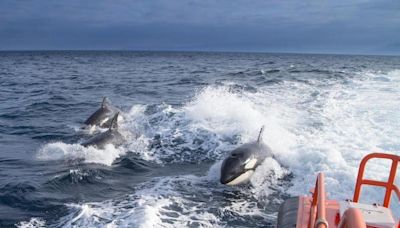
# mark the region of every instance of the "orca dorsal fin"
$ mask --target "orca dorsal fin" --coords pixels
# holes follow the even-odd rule
[[[118,120],[119,112],[117,112],[112,119],[111,122],[109,129],[109,130],[118,129]]]
[[[259,133],[257,140],[257,144],[258,143],[262,142],[262,136],[265,126],[266,125],[262,125],[262,126]]]
[[[106,107],[106,103],[107,97],[103,97],[102,104],[101,102],[101,107],[104,108]]]

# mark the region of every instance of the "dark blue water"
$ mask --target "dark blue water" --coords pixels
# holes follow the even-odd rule
[[[328,175],[328,186],[336,197],[343,198],[352,194],[355,170],[361,157],[374,148],[399,154],[400,148],[399,137],[400,101],[400,57],[272,54],[164,52],[80,52],[49,52],[0,52],[0,227],[25,226],[75,227],[112,226],[157,227],[274,226],[280,202],[291,195],[305,194],[314,182],[315,173],[322,170]],[[265,141],[273,150],[276,158],[266,161],[248,185],[236,187],[221,186],[218,181],[219,166],[226,153],[240,144],[255,139],[259,126],[267,125]],[[78,144],[92,135],[79,129],[84,120],[98,108],[104,95],[125,114],[121,127],[125,134],[134,136],[120,148],[108,147],[103,150],[83,148]],[[372,175],[379,176],[381,166],[377,165]]]

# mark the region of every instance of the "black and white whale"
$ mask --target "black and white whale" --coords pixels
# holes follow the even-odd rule
[[[112,144],[115,146],[119,146],[123,144],[125,140],[124,136],[118,131],[118,125],[117,120],[119,115],[118,111],[111,120],[111,123],[108,130],[104,132],[98,134],[89,139],[81,144],[81,145],[85,147],[92,146],[96,147],[100,149],[104,149],[104,147],[108,144]]]
[[[231,152],[227,158],[223,162],[221,167],[221,171],[220,182],[227,185],[235,185],[247,182],[254,172],[257,167],[268,157],[272,157],[273,156],[270,148],[262,142],[262,134],[264,129],[264,125],[260,131],[257,141],[249,143],[244,144]]]
[[[87,126],[98,126],[104,128],[108,128],[110,127],[112,118],[118,110],[114,107],[109,104],[106,97],[104,97],[100,108],[93,113],[84,123]]]

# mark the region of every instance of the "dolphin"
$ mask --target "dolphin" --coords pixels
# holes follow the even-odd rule
[[[104,149],[105,145],[110,144],[112,144],[116,146],[120,146],[125,140],[124,136],[118,131],[118,125],[117,121],[119,113],[118,111],[111,120],[111,123],[108,130],[104,132],[98,134],[89,139],[81,144],[81,145],[85,147],[92,146],[96,147],[100,149]]]
[[[262,134],[264,130],[264,126],[261,127],[257,141],[244,144],[241,146],[233,150],[229,155],[222,163],[221,170],[220,183],[228,185],[235,185],[247,182],[254,172],[257,167],[268,157],[272,157],[273,156],[270,148],[262,142]]]
[[[111,124],[112,116],[116,113],[116,109],[108,104],[106,99],[108,98],[104,97],[100,108],[93,113],[84,123],[85,125],[90,126],[97,126],[105,128],[109,128]]]

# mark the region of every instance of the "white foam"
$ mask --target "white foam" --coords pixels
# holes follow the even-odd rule
[[[394,153],[391,149],[400,149],[397,139],[400,135],[398,130],[400,113],[398,107],[400,107],[400,91],[386,91],[381,88],[391,88],[397,86],[385,81],[377,82],[373,80],[377,75],[368,72],[359,74],[360,80],[354,80],[350,86],[338,86],[327,91],[327,97],[320,103],[325,107],[321,108],[311,107],[312,115],[321,120],[324,126],[320,131],[313,132],[311,128],[296,132],[303,135],[297,148],[301,156],[297,156],[300,160],[290,162],[290,167],[300,175],[310,178],[313,173],[301,167],[305,164],[309,164],[309,168],[315,172],[322,171],[326,173],[329,188],[334,196],[344,199],[350,197],[354,184],[354,180],[359,162],[364,155],[373,151],[386,151]],[[305,190],[300,181],[296,181],[293,189],[297,189],[296,192]],[[379,171],[371,176],[381,176]],[[387,76],[394,74],[390,72]],[[395,147],[389,146],[385,145],[395,145]],[[300,126],[295,126],[298,130]]]
[[[98,149],[91,146],[87,147],[88,148],[84,147],[79,144],[68,144],[60,142],[55,142],[44,145],[38,152],[37,157],[40,160],[71,160],[82,159],[88,163],[97,163],[107,165],[111,165],[114,160],[124,154],[125,154],[125,150],[121,148],[115,148],[113,145],[109,144],[105,146],[105,149]]]
[[[227,221],[221,218],[220,215],[227,214],[238,214],[242,216],[256,216],[265,217],[271,219],[263,210],[254,203],[249,203],[246,199],[228,200],[224,205],[217,202],[225,199],[220,188],[210,189],[206,178],[187,175],[188,176],[167,177],[159,178],[144,184],[136,189],[135,193],[118,199],[109,200],[98,203],[89,203],[77,205],[68,205],[73,212],[69,215],[61,219],[60,223],[67,227],[73,226],[78,227],[91,227],[95,226],[118,227],[185,227],[191,225],[203,227],[223,227],[227,225]],[[247,194],[244,189],[241,194]],[[196,189],[195,193],[192,189]]]
[[[30,221],[25,221],[19,222],[19,223],[15,225],[20,228],[42,228],[46,227],[46,221],[40,218],[36,218],[34,217],[29,220]]]
[[[279,185],[280,179],[284,177],[290,173],[290,171],[281,166],[275,159],[269,157],[259,166],[257,168],[254,174],[250,180],[251,184],[253,187],[252,191],[256,198],[261,199],[266,199],[267,201],[269,195],[276,192],[278,187],[280,192],[284,192],[286,190],[281,186]]]
[[[284,145],[278,139],[283,135],[289,139],[290,132],[286,132],[279,122],[279,116],[285,111],[277,112],[273,106],[280,106],[270,102],[264,98],[262,93],[256,94],[238,94],[231,91],[227,85],[220,87],[207,87],[196,95],[181,108],[174,108],[166,103],[153,107],[142,105],[134,105],[129,112],[125,114],[125,119],[120,125],[120,129],[132,135],[124,147],[138,154],[144,159],[162,163],[166,160],[170,162],[187,162],[218,159],[227,151],[231,149],[238,143],[256,139],[260,126],[265,124],[267,128],[265,139],[275,147],[287,147],[287,141]],[[151,148],[155,138],[159,139],[159,147]]]

